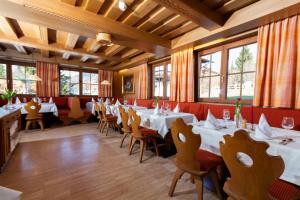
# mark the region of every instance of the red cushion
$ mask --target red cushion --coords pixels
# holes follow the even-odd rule
[[[61,116],[67,116],[70,110],[68,109],[58,109],[58,115]]]
[[[67,98],[65,97],[53,97],[53,100],[56,105],[58,109],[63,108],[67,108]]]
[[[278,200],[287,200],[296,199],[300,199],[300,189],[293,185],[279,179],[275,181],[274,181],[269,189],[269,194],[274,198]]]
[[[144,136],[148,136],[157,134],[157,131],[155,130],[143,127],[141,127],[140,130],[142,135]]]
[[[80,102],[80,107],[82,108],[86,108],[86,104],[87,102],[91,102],[93,97],[81,97],[79,98]],[[94,98],[97,102],[97,98],[94,97]]]
[[[217,165],[221,165],[223,162],[222,157],[219,156],[210,152],[205,150],[199,149],[196,153],[196,160],[200,162],[200,170],[203,171],[208,171],[213,168],[219,166]]]
[[[91,115],[91,112],[87,109],[82,109],[84,113],[85,116],[87,116]]]

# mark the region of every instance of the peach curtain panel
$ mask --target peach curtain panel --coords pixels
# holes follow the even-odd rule
[[[173,53],[172,52],[171,59],[171,64],[172,68],[171,72],[170,95],[170,100],[172,101],[183,102],[194,102],[194,67],[193,48],[194,47],[190,46],[186,48]]]
[[[254,106],[276,107],[289,108],[300,108],[300,50],[299,52],[300,45],[300,19],[299,15],[276,22],[260,27],[258,31],[258,49],[256,77],[255,94],[253,102]]]
[[[113,76],[113,71],[104,70],[100,70],[98,71],[99,87],[99,96],[102,97],[112,97],[112,92]],[[105,80],[108,80],[111,85],[101,85],[101,82]]]
[[[39,60],[36,64],[37,76],[38,76],[43,80],[41,81],[37,81],[37,95],[43,97],[58,97],[59,95],[59,85],[58,81],[59,81],[58,77],[59,69],[58,64],[54,63],[39,62]]]
[[[138,85],[137,98],[140,99],[147,99],[148,85],[148,68],[147,64],[143,64],[139,66],[138,65],[139,73]]]

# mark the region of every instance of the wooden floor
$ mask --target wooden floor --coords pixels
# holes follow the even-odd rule
[[[119,148],[119,143],[122,135],[113,132],[109,136],[99,135],[95,128],[97,124],[91,124],[85,135],[76,136],[65,138],[22,143],[17,148],[14,154],[9,162],[5,171],[0,176],[0,185],[6,187],[18,190],[23,192],[23,199],[27,200],[32,199],[36,200],[39,199],[68,199],[77,200],[99,199],[103,200],[122,199],[138,200],[151,199],[155,200],[160,199],[196,199],[195,186],[189,182],[189,175],[184,175],[177,187],[175,193],[175,197],[169,198],[167,194],[175,169],[172,158],[166,159],[159,157],[155,157],[151,151],[146,151],[144,163],[138,164],[138,145],[136,145],[136,152],[133,156],[128,156],[127,151],[127,147]],[[204,199],[211,200],[216,199],[215,195],[205,190]],[[70,127],[69,132],[73,135],[78,125]],[[61,129],[55,129],[56,133]]]

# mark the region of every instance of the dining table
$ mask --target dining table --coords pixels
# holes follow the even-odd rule
[[[185,123],[194,123],[198,121],[198,120],[194,114],[181,112],[174,112],[170,110],[169,111],[165,110],[161,112],[157,113],[155,113],[154,109],[145,109],[143,110],[138,110],[137,113],[141,118],[141,126],[145,126],[152,129],[156,130],[160,136],[161,135],[163,139],[166,136],[170,129],[172,124],[177,118],[181,118],[183,119]]]
[[[44,102],[46,103],[40,103],[41,107],[40,111],[38,112],[41,113],[53,113],[53,115],[58,116],[58,111],[57,107],[55,103],[48,103]],[[26,103],[20,103],[16,104],[13,104],[9,106],[11,110],[12,109],[20,109],[21,107],[21,114],[26,114],[28,113],[25,108]]]
[[[274,156],[281,156],[284,161],[285,167],[284,171],[280,178],[281,179],[294,184],[300,186],[300,131],[288,130],[285,129],[272,127],[273,131],[277,132],[279,136],[273,138],[267,139],[262,139],[255,134],[256,124],[247,124],[247,126],[245,129],[253,140],[266,142],[269,144],[269,148],[267,149],[267,153]],[[235,131],[237,130],[235,122],[231,121],[224,121],[220,120],[220,124],[224,123],[221,128],[217,129],[209,129],[204,127],[205,121],[200,121],[195,123],[191,123],[193,126],[193,130],[194,134],[199,134],[201,137],[201,145],[199,148],[203,149],[218,155],[221,155],[220,150],[220,142],[225,142],[224,135],[229,135],[233,136]],[[288,143],[284,143],[281,141],[291,137],[292,141]],[[246,156],[239,158],[247,164],[247,157]]]

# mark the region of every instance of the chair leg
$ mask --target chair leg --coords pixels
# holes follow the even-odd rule
[[[31,124],[31,121],[26,121],[26,126],[25,131],[27,132],[28,131]]]
[[[202,177],[195,177],[194,179],[195,181],[196,189],[198,196],[198,200],[202,200],[203,198],[203,182]]]
[[[131,144],[129,152],[129,155],[133,154],[132,153],[133,148],[136,141],[136,139],[132,137],[131,140]]]
[[[153,138],[152,141],[155,148],[156,154],[156,156],[159,156],[159,152],[156,140],[157,139]]]
[[[123,143],[125,139],[128,135],[130,133],[123,133],[123,137],[121,141],[120,148],[122,148]]]
[[[143,156],[145,147],[145,143],[147,143],[143,140],[140,140],[140,161],[138,162],[142,163]]]
[[[175,189],[176,186],[179,179],[181,179],[181,178],[184,173],[185,172],[180,169],[178,167],[173,178],[171,186],[169,190],[169,193],[168,193],[170,197],[172,197],[174,193]]]
[[[101,120],[98,121],[98,122],[97,128],[98,130],[101,125]]]
[[[222,190],[219,183],[218,175],[216,169],[212,169],[211,171],[210,169],[209,175],[211,178],[214,184],[217,194],[217,195],[221,200],[224,199],[222,192]]]
[[[44,129],[43,121],[42,120],[38,120],[38,124],[40,125],[42,132]]]
[[[128,152],[130,152],[131,147],[133,139],[132,135],[130,133],[130,139],[128,147]]]
[[[109,129],[111,127],[111,123],[108,122],[107,124],[106,135],[107,137]]]
[[[194,184],[195,183],[194,176],[192,174],[190,177],[191,184],[192,182]]]

